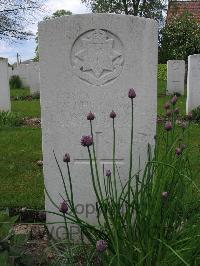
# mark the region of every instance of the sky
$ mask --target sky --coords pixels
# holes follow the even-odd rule
[[[16,62],[16,55],[18,52],[20,56],[22,61],[29,59],[32,59],[35,55],[35,49],[36,45],[34,37],[33,38],[28,40],[22,41],[18,41],[10,42],[0,41],[0,57],[4,57],[9,59],[9,63],[13,63]],[[61,9],[70,10],[73,14],[89,13],[90,11],[86,6],[81,3],[81,0],[47,0],[45,6],[45,10],[48,10],[48,13],[44,13],[43,16],[45,16],[53,13],[57,10]],[[37,25],[40,20],[42,20],[42,17],[36,21],[35,24],[29,26],[31,27],[27,30],[31,30],[34,34],[37,32]]]

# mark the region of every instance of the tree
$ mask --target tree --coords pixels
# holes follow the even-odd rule
[[[160,32],[159,51],[159,59],[160,63],[166,63],[166,61],[172,59],[183,60],[187,61],[188,56],[196,53],[200,53],[200,22],[199,24],[192,14],[186,12],[181,15],[177,17],[172,18],[165,26]]]
[[[0,0],[0,40],[3,39],[10,39],[14,38],[21,39],[25,39],[29,36],[32,35],[30,31],[25,30],[25,29],[28,24],[28,23],[32,22],[30,17],[34,14],[35,11],[38,11],[42,4],[46,0]]]
[[[163,20],[163,11],[166,10],[167,2],[166,0],[82,0],[83,4],[84,3],[91,8],[92,12],[97,13],[112,13],[121,14],[132,15],[150,18],[156,19],[157,21],[162,22]]]
[[[56,18],[67,15],[72,15],[72,12],[68,10],[69,11],[67,11],[63,9],[59,10],[58,10],[53,13],[52,16],[46,16],[43,20],[53,19]],[[36,43],[35,53],[36,55],[34,59],[32,60],[36,61],[39,61],[39,57],[38,44],[39,40],[38,39],[38,33],[37,31],[35,39]]]

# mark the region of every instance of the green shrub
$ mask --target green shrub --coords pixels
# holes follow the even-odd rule
[[[22,83],[22,82],[19,76],[15,75],[11,76],[9,83],[10,84],[10,88],[13,89],[19,89],[23,88]]]
[[[1,111],[0,114],[0,128],[3,127],[13,127],[20,126],[22,124],[22,120],[18,114],[6,111]]]
[[[198,123],[200,123],[200,106],[198,107],[192,111],[192,119]]]
[[[165,64],[159,64],[158,67],[158,80],[167,80],[167,65]]]

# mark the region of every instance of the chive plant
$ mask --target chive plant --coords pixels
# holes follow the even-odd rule
[[[65,154],[63,161],[67,167],[67,177],[62,173],[60,165],[54,152],[56,162],[59,169],[65,192],[59,207],[55,204],[46,190],[47,195],[51,201],[58,209],[57,215],[63,216],[66,229],[68,233],[68,222],[80,226],[81,234],[87,241],[82,238],[81,245],[85,247],[85,265],[93,265],[95,259],[101,265],[116,265],[120,266],[145,265],[149,266],[162,265],[200,265],[200,194],[200,190],[195,181],[195,177],[191,168],[189,155],[190,147],[188,143],[188,133],[190,125],[190,116],[187,122],[178,120],[177,96],[173,97],[170,102],[165,103],[164,107],[166,114],[162,130],[155,138],[155,145],[154,149],[148,145],[147,160],[145,167],[142,171],[134,172],[133,165],[133,121],[134,111],[133,106],[136,96],[134,89],[130,89],[128,93],[131,106],[131,115],[130,150],[128,151],[130,155],[129,169],[127,179],[120,189],[116,186],[119,178],[115,161],[115,148],[116,138],[115,121],[118,117],[113,110],[110,114],[113,132],[113,152],[112,169],[108,169],[104,176],[100,176],[96,156],[92,122],[96,118],[91,111],[87,116],[89,123],[90,135],[81,137],[81,145],[85,147],[90,161],[91,180],[98,207],[96,213],[98,224],[94,226],[81,218],[76,212],[73,191],[73,178],[70,171],[70,154]],[[70,252],[70,261],[71,262],[74,252]],[[72,241],[70,244],[74,247]]]

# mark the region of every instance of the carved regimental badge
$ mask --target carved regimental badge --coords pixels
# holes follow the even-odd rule
[[[122,48],[122,44],[118,37],[111,33],[105,30],[92,30],[85,33],[78,37],[74,44],[72,48],[71,57],[71,61],[74,73],[81,79],[93,85],[97,85],[98,86],[103,85],[111,81],[119,76],[122,70],[124,61],[123,57]]]

